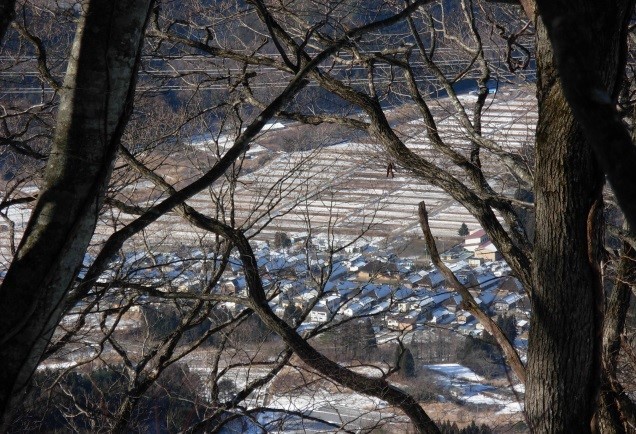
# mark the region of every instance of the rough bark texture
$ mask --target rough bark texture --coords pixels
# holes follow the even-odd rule
[[[632,229],[636,228],[636,173],[633,169],[636,164],[636,149],[616,107],[618,77],[622,76],[625,59],[628,25],[633,10],[634,0],[581,1],[574,3],[563,0],[539,0],[539,10],[552,44],[563,90],[575,117],[580,124],[588,142],[594,151],[596,158],[606,175],[625,217]]]
[[[599,306],[602,302],[601,284],[593,249],[601,244],[600,221],[590,217],[595,205],[600,203],[603,177],[592,152],[575,121],[563,93],[553,59],[553,54],[545,27],[539,22],[537,26],[537,58],[539,119],[537,127],[535,190],[536,198],[536,224],[533,272],[534,289],[527,373],[526,409],[533,432],[590,432],[590,423],[595,410],[600,381],[601,319]],[[601,72],[606,88],[613,92],[621,63],[621,45],[619,36],[613,27],[606,27],[611,20],[603,12],[604,5],[598,2],[598,20],[587,29],[587,33],[599,36],[586,44],[590,66]]]
[[[45,174],[45,182],[18,250],[0,289],[0,358],[2,365],[0,372],[0,412],[3,424],[8,423],[8,415],[27,385],[61,316],[64,297],[81,262],[93,233],[120,139],[132,107],[132,98],[145,25],[152,0],[89,0],[82,4],[82,16],[79,22],[63,88],[52,150]]]

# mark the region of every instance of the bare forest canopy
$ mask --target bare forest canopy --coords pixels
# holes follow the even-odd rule
[[[632,299],[634,253],[631,234],[633,84],[632,1],[584,2],[587,7],[473,0],[359,1],[25,0],[0,2],[0,421],[0,431],[294,432],[298,431],[369,432],[629,432],[636,426]]]

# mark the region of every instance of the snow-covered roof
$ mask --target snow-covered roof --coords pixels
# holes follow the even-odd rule
[[[478,251],[497,252],[498,250],[494,244],[490,241],[487,241],[483,243],[479,245],[479,247],[475,250]]]
[[[414,291],[409,288],[401,287],[395,291],[393,295],[394,299],[398,300],[403,300],[412,296]]]

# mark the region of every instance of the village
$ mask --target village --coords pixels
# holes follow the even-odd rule
[[[372,376],[395,368],[394,349],[404,347],[414,354],[414,378],[407,378],[398,372],[390,380],[421,399],[440,420],[452,419],[465,426],[475,420],[485,423],[501,412],[501,427],[521,421],[522,409],[514,380],[506,378],[506,364],[480,322],[464,309],[460,295],[449,288],[442,274],[431,265],[417,220],[417,204],[424,200],[430,209],[430,224],[443,260],[470,292],[481,309],[498,322],[514,323],[513,344],[525,360],[530,311],[528,296],[475,218],[440,188],[418,182],[399,168],[389,177],[381,155],[363,159],[371,144],[334,137],[332,142],[308,151],[277,149],[285,135],[301,135],[300,125],[273,123],[246,155],[246,169],[231,196],[220,201],[224,187],[199,193],[187,203],[207,212],[231,202],[233,217],[249,239],[272,311],[334,361]],[[177,214],[166,214],[148,231],[129,241],[97,280],[97,287],[112,288],[101,298],[79,301],[62,321],[55,337],[84,323],[81,339],[66,346],[69,350],[40,364],[39,372],[62,369],[93,369],[147,357],[149,344],[160,345],[197,298],[215,301],[208,317],[180,343],[180,368],[197,376],[205,400],[213,403],[212,394],[226,387],[227,398],[269,375],[269,368],[284,349],[281,341],[254,317],[241,323],[249,304],[243,265],[236,250],[227,261],[213,237],[184,222]],[[343,423],[342,406],[381,421],[386,415],[381,402],[362,397],[349,390],[331,390],[323,396],[301,386],[305,380],[293,377],[303,366],[294,361],[270,382],[248,394],[245,403],[248,408],[275,407],[291,418],[295,411],[307,415],[327,409],[333,424]],[[512,91],[507,98],[492,104],[485,123],[514,147],[522,147],[529,130],[525,127],[536,114],[531,99]],[[83,264],[90,268],[100,247],[118,225],[132,221],[136,216],[125,211],[102,216]],[[137,196],[140,204],[150,205],[161,196],[142,178],[124,185],[121,190]],[[215,334],[199,347],[191,342],[231,318],[236,321],[236,332]],[[222,142],[205,136],[188,144],[198,158]],[[29,208],[19,205],[11,208],[17,234],[28,221]],[[517,194],[513,184],[493,167],[493,183],[511,196]],[[434,155],[434,150],[422,137],[414,136],[411,145],[423,153]],[[451,127],[457,124],[451,116],[444,121]],[[491,347],[485,352],[479,349],[483,342]],[[420,127],[407,121],[405,129]],[[165,176],[186,176],[172,171]],[[83,279],[86,267],[78,273]]]
[[[255,252],[267,289],[275,287],[278,292],[269,302],[276,315],[283,317],[289,308],[302,312],[309,309],[307,317],[303,322],[301,330],[311,329],[322,323],[353,317],[367,317],[372,319],[374,327],[379,332],[404,332],[424,328],[428,324],[443,325],[464,335],[481,336],[484,328],[470,313],[462,309],[462,301],[460,295],[448,289],[442,274],[431,266],[416,266],[414,258],[403,258],[366,243],[348,247],[341,253],[330,256],[313,252],[308,254],[305,237],[295,237],[285,248],[275,249],[263,242]],[[529,324],[530,305],[522,287],[516,279],[509,275],[510,270],[483,230],[479,229],[466,236],[463,242],[453,247],[441,256],[458,278],[469,290],[481,308],[493,316],[501,315],[514,316],[518,330],[518,345],[523,349]],[[219,287],[222,294],[247,296],[246,282],[239,263],[232,261]],[[231,303],[229,308],[236,309]]]
[[[505,364],[500,356],[486,362],[484,354],[467,352],[468,341],[487,342],[488,336],[482,325],[463,308],[461,296],[449,289],[442,274],[431,265],[425,252],[407,252],[399,248],[403,239],[387,244],[361,238],[342,246],[330,244],[328,237],[278,233],[273,241],[253,241],[259,271],[273,312],[296,328],[301,335],[328,336],[330,327],[337,330],[350,324],[349,332],[337,335],[335,344],[320,339],[314,344],[325,353],[335,346],[330,356],[345,366],[372,376],[389,369],[395,362],[382,356],[400,344],[413,350],[415,368],[412,379],[400,374],[394,379],[397,385],[421,396],[428,411],[440,411],[437,417],[467,425],[474,421],[512,427],[521,420],[523,386],[505,376]],[[477,229],[446,243],[451,246],[442,253],[442,259],[471,293],[480,307],[494,319],[512,319],[516,327],[514,345],[524,360],[526,354],[530,309],[527,295],[483,230]],[[293,412],[318,416],[337,424],[347,423],[349,428],[362,429],[372,420],[380,421],[390,414],[397,418],[392,423],[404,423],[397,412],[382,408],[382,402],[346,390],[336,389],[323,396],[308,386],[306,390],[295,381],[286,384],[300,366],[294,366],[280,372],[273,381],[250,394],[245,403],[248,408],[274,407],[285,413],[286,429],[294,423]],[[193,247],[177,252],[155,253],[150,264],[147,253],[127,253],[119,273],[127,275],[130,281],[153,282],[163,294],[194,295],[205,289],[205,264],[220,264],[219,256]],[[252,328],[236,341],[234,350],[226,349],[221,366],[228,366],[221,377],[230,395],[267,374],[266,368],[244,367],[243,358],[267,358],[280,347],[278,340],[270,340]],[[210,292],[231,300],[217,303],[219,308],[238,318],[249,306],[247,284],[239,256],[232,253],[220,280]],[[141,300],[118,320],[121,332],[133,333],[146,321],[150,327],[147,309],[166,310],[160,298]],[[197,374],[203,382],[214,377],[213,348],[202,347],[183,359],[188,371]],[[78,353],[68,360],[49,360],[40,367],[40,371],[78,365]],[[354,341],[369,339],[368,332],[375,343],[372,348]],[[266,411],[258,416],[264,424],[272,415]],[[133,341],[126,343],[130,351],[143,351],[143,346],[136,350]],[[86,322],[96,326],[100,321],[91,315]],[[70,327],[75,318],[70,314],[63,323]],[[102,358],[109,361],[109,349],[106,345]],[[355,415],[346,423],[345,409]],[[295,421],[311,432],[310,423]],[[360,351],[346,351],[348,347],[357,345]],[[117,276],[102,276],[104,282]]]

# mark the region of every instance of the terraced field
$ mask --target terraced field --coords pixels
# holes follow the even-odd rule
[[[426,201],[430,216],[430,223],[435,236],[442,237],[457,237],[457,230],[464,221],[472,231],[480,226],[469,212],[438,187],[426,184],[396,166],[394,178],[387,177],[387,163],[380,150],[373,143],[347,142],[312,151],[279,154],[266,166],[242,178],[246,184],[236,192],[237,214],[245,216],[255,211],[256,199],[276,191],[281,201],[263,218],[274,216],[274,220],[256,238],[273,239],[273,232],[282,231],[295,234],[304,232],[327,233],[346,238],[359,234],[364,228],[371,237],[391,237],[411,232],[418,233],[417,208],[420,201]],[[506,101],[499,101],[490,105],[484,117],[483,133],[505,147],[520,152],[524,146],[533,140],[536,112],[533,97],[520,96]],[[443,159],[428,142],[418,120],[399,127],[402,132],[410,137],[405,143],[414,151],[428,159],[443,164]],[[510,195],[514,194],[514,184],[501,164],[485,151],[482,151],[482,162],[494,189]],[[459,150],[466,150],[469,143],[459,126],[456,118],[450,114],[437,125],[443,136]],[[292,168],[298,172],[284,181],[280,181]]]
[[[252,147],[245,163],[249,173],[239,176],[237,184],[232,188],[226,183],[194,196],[188,203],[204,213],[240,223],[256,240],[273,240],[275,232],[282,231],[292,236],[304,234],[350,239],[363,233],[367,236],[381,239],[410,234],[418,235],[417,204],[424,199],[429,210],[431,229],[436,237],[454,237],[463,221],[471,230],[480,227],[470,213],[440,189],[412,177],[400,167],[395,167],[395,177],[387,177],[387,161],[381,150],[368,139],[360,138],[307,151],[289,152],[280,149],[290,149],[289,144],[280,142],[300,134],[290,134],[298,124],[278,124]],[[483,134],[506,148],[519,152],[526,152],[526,145],[532,145],[536,120],[536,103],[534,98],[519,91],[511,91],[487,103],[482,128]],[[168,214],[152,225],[134,243],[160,245],[166,248],[200,243],[204,236],[201,231],[187,224],[176,214]],[[402,119],[395,126],[411,149],[431,161],[444,165],[444,158],[429,144],[420,121]],[[459,151],[467,153],[469,141],[459,125],[458,118],[448,109],[445,100],[440,100],[436,112],[440,134]],[[482,149],[482,163],[495,190],[513,195],[514,183],[504,166],[486,151]],[[93,242],[98,243],[115,230],[133,219],[133,215],[111,210],[103,215]],[[161,198],[148,181],[136,180],[123,187],[122,196],[140,197],[138,205],[147,205]],[[28,218],[28,208],[10,207],[8,216],[15,224],[15,238],[19,238]],[[6,226],[1,233],[3,237],[1,252],[6,261],[10,256],[9,230]],[[205,140],[199,140],[190,146],[198,148],[196,158],[202,158]],[[464,99],[475,98],[467,94]]]

